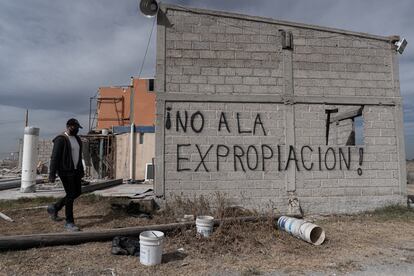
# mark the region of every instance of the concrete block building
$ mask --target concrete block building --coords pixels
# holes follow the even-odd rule
[[[289,202],[297,199],[305,213],[349,213],[367,210],[391,204],[402,204],[406,202],[406,178],[401,96],[399,86],[398,58],[394,43],[399,38],[381,36],[230,13],[162,5],[158,15],[157,62],[155,86],[157,106],[155,193],[168,201],[173,195],[186,196],[210,196],[217,192],[223,193],[235,204],[261,210],[271,207],[283,212],[288,210]]]

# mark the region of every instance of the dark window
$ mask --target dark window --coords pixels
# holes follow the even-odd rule
[[[150,163],[146,164],[146,179],[150,180],[151,178],[153,181],[154,177],[154,168],[153,164],[148,164]]]
[[[139,144],[143,144],[144,142],[144,133],[139,133]]]
[[[148,79],[148,90],[149,92],[153,92],[154,90],[154,79]]]

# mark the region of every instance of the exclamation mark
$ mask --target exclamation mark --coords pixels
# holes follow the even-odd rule
[[[359,166],[360,166],[357,170],[358,175],[360,176],[362,175],[362,171],[361,167],[363,163],[363,148],[359,148]]]
[[[171,114],[170,116],[171,107],[167,107],[167,115],[165,127],[169,130],[171,127]]]

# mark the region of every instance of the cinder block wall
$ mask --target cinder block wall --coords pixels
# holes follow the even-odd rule
[[[168,200],[173,196],[211,195],[218,191],[225,194],[236,204],[261,209],[273,206],[284,212],[288,209],[289,198],[297,197],[306,213],[346,213],[362,211],[390,204],[404,203],[406,194],[405,158],[397,58],[391,42],[385,37],[226,13],[182,8],[164,5],[158,19],[157,66],[156,90],[157,95],[156,156],[156,193]],[[347,146],[346,141],[353,128],[351,119],[330,124],[329,141],[326,146],[326,110],[338,108],[336,116],[361,107],[364,121],[364,144],[357,146]],[[283,48],[284,36],[281,30],[292,33],[293,48]]]
[[[40,161],[44,164],[49,168],[49,165],[53,147],[53,143],[52,140],[43,140],[42,138],[39,142],[38,146],[39,148],[38,157],[38,161]]]

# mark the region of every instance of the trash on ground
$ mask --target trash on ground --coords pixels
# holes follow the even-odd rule
[[[285,216],[281,216],[278,220],[277,224],[278,228],[285,231],[294,236],[314,245],[319,245],[323,243],[325,239],[325,231],[320,227],[314,224],[301,219],[294,218]]]
[[[131,237],[126,237],[116,236],[112,241],[112,248],[111,253],[114,255],[126,255],[139,256],[140,247],[139,240],[139,239]]]
[[[0,217],[7,221],[12,222],[13,222],[15,221],[6,215],[4,213],[0,212]]]
[[[111,209],[116,212],[121,212],[125,213],[130,216],[138,218],[141,218],[152,219],[152,214],[153,210],[147,206],[148,204],[143,202],[137,201],[129,200],[125,202],[116,202],[111,204]],[[156,208],[151,208],[154,209]]]

